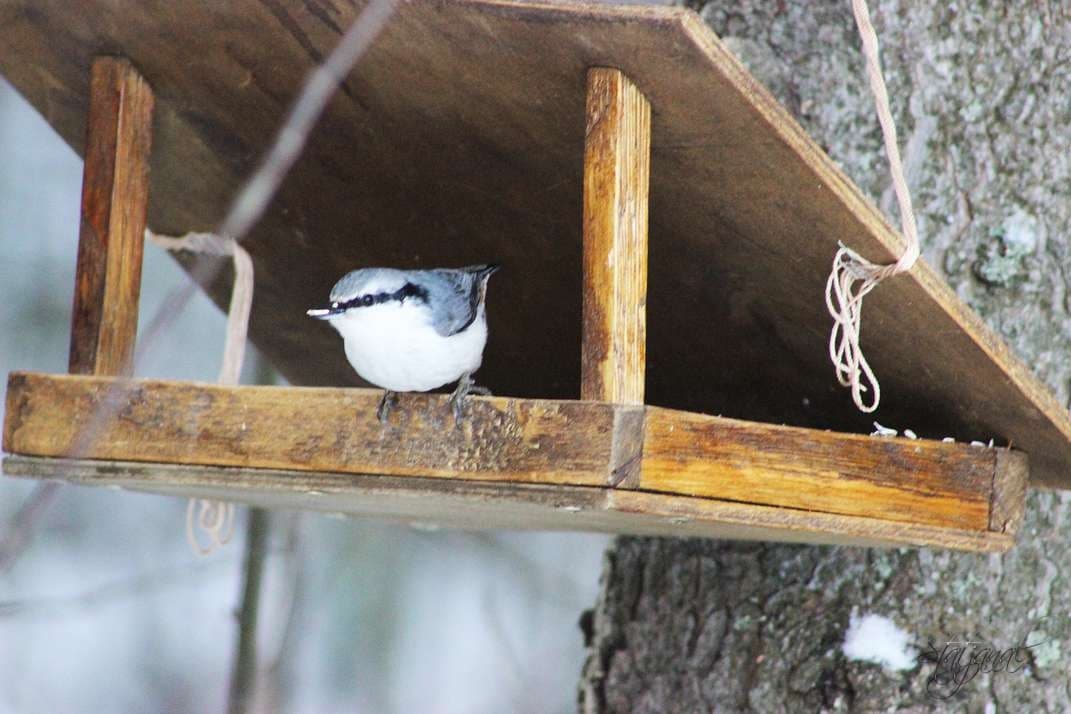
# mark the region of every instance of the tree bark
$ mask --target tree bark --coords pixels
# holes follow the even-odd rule
[[[580,686],[580,712],[795,712],[946,711],[950,712],[1071,711],[1068,677],[1071,631],[1065,573],[1071,572],[1071,499],[1062,492],[1032,492],[1016,549],[1001,557],[926,550],[883,550],[621,537],[607,553],[600,599],[580,620],[590,647]],[[924,256],[1066,403],[1071,382],[1071,300],[1068,296],[1071,255],[1071,15],[1064,2],[940,3],[911,0],[872,0],[871,7],[922,236]],[[694,6],[820,143],[898,224],[884,155],[849,1],[719,1]],[[845,657],[841,648],[852,612],[885,614],[910,635],[917,649],[967,639],[1007,649],[1028,640],[1027,666],[1019,672],[978,673],[951,699],[928,699],[926,685],[935,665],[922,661],[909,670],[893,671]]]

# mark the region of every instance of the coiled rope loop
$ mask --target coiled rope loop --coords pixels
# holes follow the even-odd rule
[[[147,229],[144,234],[146,240],[169,251],[181,251],[220,256],[232,256],[235,274],[228,314],[223,360],[218,380],[219,384],[234,385],[239,383],[244,358],[249,317],[252,303],[254,278],[252,259],[236,240],[209,233],[189,233],[181,237],[173,237],[158,235]],[[229,542],[234,530],[235,508],[233,503],[204,499],[190,499],[187,510],[186,534],[191,547],[201,555],[207,555]],[[208,545],[202,545],[202,534]]]
[[[899,204],[903,233],[906,239],[905,251],[894,264],[880,265],[867,260],[842,244],[834,256],[831,273],[826,286],[826,305],[834,321],[829,344],[829,353],[839,384],[850,388],[854,403],[863,412],[875,412],[880,402],[880,385],[860,346],[861,320],[863,298],[884,279],[911,269],[919,257],[920,250],[916,221],[899,151],[896,128],[891,113],[887,90],[880,66],[877,39],[865,0],[852,0],[852,6],[862,42],[869,82],[874,98],[895,193]],[[863,392],[871,392],[870,403],[864,402]]]

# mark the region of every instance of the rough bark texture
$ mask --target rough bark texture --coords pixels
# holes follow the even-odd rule
[[[582,712],[793,712],[830,711],[1071,712],[1071,629],[1065,573],[1071,572],[1071,499],[1064,493],[1034,492],[1016,550],[1004,556],[975,556],[928,550],[889,551],[627,538],[618,540],[607,555],[600,601],[581,621],[591,648],[579,690]],[[950,282],[1066,402],[1071,381],[1071,297],[1071,103],[1071,13],[1064,2],[947,3],[889,0],[870,2],[928,261],[943,268]],[[897,221],[872,103],[863,73],[858,38],[847,0],[749,0],[696,4],[703,16],[844,168]],[[978,674],[951,700],[928,700],[925,683],[935,666],[925,662],[903,672],[845,658],[841,646],[853,611],[887,615],[910,634],[917,648],[964,638],[1010,648],[1029,636],[1029,666],[1017,673]]]

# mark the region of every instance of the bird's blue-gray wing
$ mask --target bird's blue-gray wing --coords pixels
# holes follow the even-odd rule
[[[450,336],[462,331],[471,325],[478,313],[480,298],[480,282],[482,275],[470,269],[428,271],[423,277],[427,282],[423,286],[429,291],[429,300],[433,306],[433,327],[441,336]]]

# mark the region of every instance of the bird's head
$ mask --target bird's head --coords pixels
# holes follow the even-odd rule
[[[336,283],[330,294],[330,303],[327,307],[307,310],[307,314],[315,318],[329,320],[381,305],[391,303],[403,303],[408,300],[418,300],[426,303],[428,299],[428,292],[409,272],[390,268],[366,268],[350,272]]]

